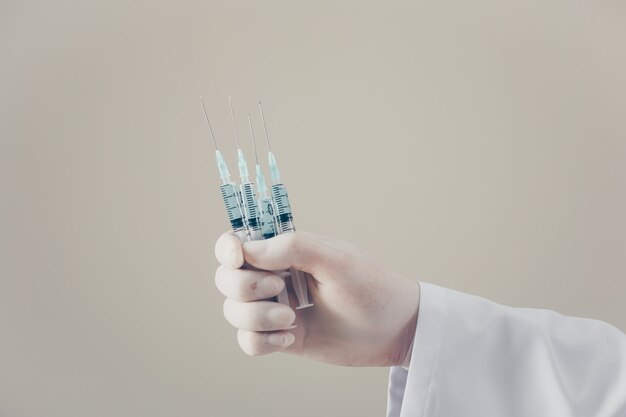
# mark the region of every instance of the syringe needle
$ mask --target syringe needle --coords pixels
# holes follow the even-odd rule
[[[216,151],[218,148],[216,140],[214,134],[206,109],[204,101],[202,96],[200,96],[200,99],[203,110],[204,115],[210,131],[215,147]]]
[[[251,116],[248,112],[248,117],[249,127],[253,145],[256,163],[256,165],[259,165],[258,155],[256,145],[254,133],[251,118]]]
[[[241,149],[238,138],[238,133],[236,124],[234,114],[232,102],[232,96],[229,96],[229,105],[231,117],[235,134],[236,143],[238,149]]]
[[[259,101],[259,108],[262,120],[262,124],[263,124],[266,141],[267,143],[268,149],[271,153],[271,148],[267,131],[267,128],[265,119],[262,106],[261,101]]]
[[[230,174],[225,161],[218,147],[214,134],[206,109],[204,101],[202,96],[200,96],[200,99],[203,110],[204,115],[210,131],[215,147],[216,160],[220,176],[223,182],[223,185],[231,183],[230,178]]]
[[[245,160],[244,155],[239,142],[238,132],[235,120],[232,102],[232,98],[233,97],[229,96],[229,104],[230,112],[234,130],[237,149],[239,171],[241,179],[242,185],[249,182],[248,179],[249,177],[247,164]]]
[[[268,148],[268,163],[270,171],[270,174],[273,184],[277,184],[281,183],[279,170],[276,161],[275,157],[271,149],[269,138],[267,132],[267,128],[262,106],[261,101],[259,101],[259,108],[261,116]]]

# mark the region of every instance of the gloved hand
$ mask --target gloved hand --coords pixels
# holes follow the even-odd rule
[[[218,239],[215,249],[216,256],[221,265],[217,269],[215,279],[217,287],[227,298],[224,304],[224,314],[227,320],[238,329],[238,342],[243,351],[250,355],[258,355],[282,351],[333,364],[352,366],[406,366],[415,333],[419,301],[419,286],[380,264],[349,243],[302,232],[296,232],[277,236],[268,240],[241,243],[232,233],[225,233]],[[315,306],[301,310],[295,310],[285,305],[263,300],[278,295],[285,284],[279,276],[271,271],[286,269],[292,266],[313,276],[307,279],[309,295]],[[244,261],[251,265],[267,271],[240,269]],[[290,289],[291,305],[297,305],[295,296]]]

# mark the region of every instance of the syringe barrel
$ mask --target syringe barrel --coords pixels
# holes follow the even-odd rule
[[[245,220],[249,230],[251,234],[256,234],[260,235],[261,226],[259,220],[259,215],[256,202],[254,188],[253,183],[248,182],[241,184],[241,192],[243,200],[243,206],[245,214]]]
[[[238,232],[245,229],[244,216],[239,203],[239,191],[234,184],[230,183],[220,185],[220,190],[231,226],[234,232]]]
[[[295,232],[295,226],[293,222],[293,217],[289,200],[286,188],[282,183],[272,185],[271,190],[276,209],[276,216],[279,234],[291,232]],[[309,301],[307,284],[305,274],[300,271],[290,268],[290,273],[292,285],[297,298],[299,306],[295,309],[302,309],[314,305]]]
[[[278,227],[278,233],[295,232],[295,226],[293,222],[293,217],[286,187],[281,183],[277,184],[273,184],[271,188],[272,195],[275,205],[276,210],[275,215]]]
[[[273,237],[277,235],[276,222],[274,216],[275,211],[274,209],[274,205],[271,199],[267,198],[260,198],[258,201],[259,212],[259,216],[261,228],[262,235],[263,239],[268,239]]]

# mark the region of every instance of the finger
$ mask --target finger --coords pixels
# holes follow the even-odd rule
[[[239,330],[237,334],[238,341],[241,348],[247,355],[254,356],[263,355],[286,349],[289,346],[295,342],[295,336],[291,333],[286,331],[266,332],[254,332],[243,330]]]
[[[230,232],[225,232],[217,239],[215,246],[215,255],[219,263],[234,269],[240,268],[243,264],[244,258],[241,243],[237,237]]]
[[[224,303],[223,310],[224,315],[228,322],[235,327],[240,329],[252,331],[271,331],[288,329],[292,327],[296,317],[294,310],[287,306],[279,303],[267,301],[259,301],[246,303],[237,301],[230,299],[226,299]]]
[[[313,273],[317,265],[324,260],[324,257],[329,255],[327,248],[322,241],[311,234],[299,232],[280,235],[267,240],[245,242],[243,246],[244,259],[250,264],[258,268],[266,270],[275,270],[286,269],[293,267],[306,272]]]
[[[231,269],[221,265],[216,269],[215,280],[216,285],[220,292],[228,298],[238,301],[247,302],[266,299],[278,295],[283,289],[285,285],[284,281],[277,275],[270,271],[259,271],[244,269]]]

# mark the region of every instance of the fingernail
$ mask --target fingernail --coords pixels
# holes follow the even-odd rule
[[[290,333],[276,333],[268,335],[267,340],[268,344],[278,347],[285,347],[289,346],[294,343],[295,339],[294,335]]]

